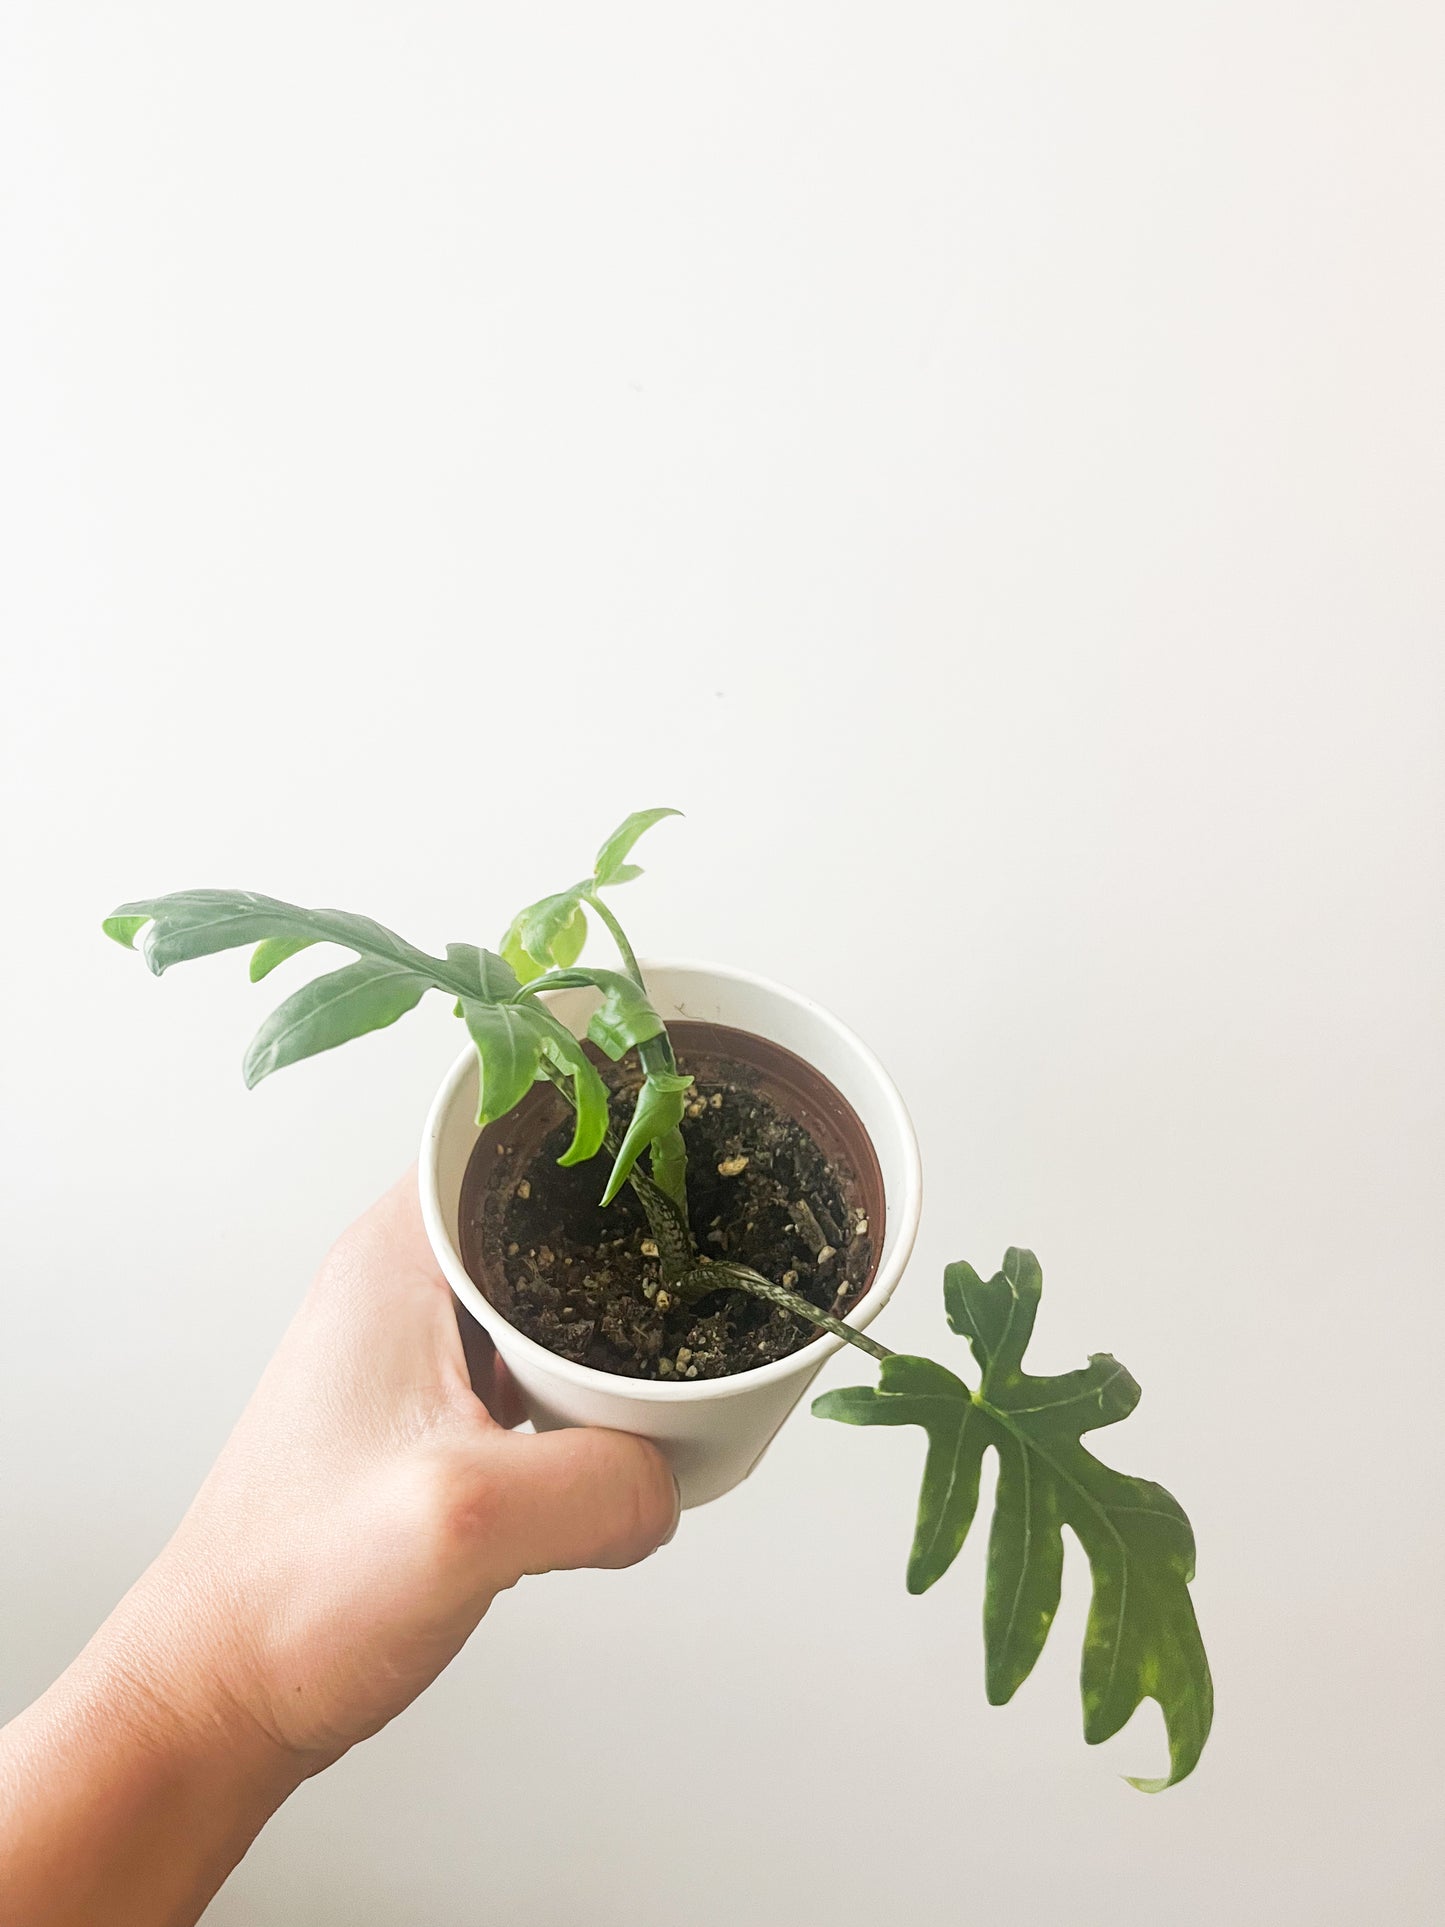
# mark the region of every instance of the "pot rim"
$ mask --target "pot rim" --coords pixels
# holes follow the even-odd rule
[[[516,1328],[488,1300],[467,1271],[446,1227],[437,1182],[437,1148],[459,1088],[475,1066],[474,1047],[467,1045],[452,1064],[429,1110],[417,1166],[423,1219],[434,1253],[455,1295],[492,1335],[494,1325],[507,1333],[507,1343],[567,1383],[660,1404],[689,1404],[735,1396],[749,1389],[813,1373],[848,1342],[826,1331],[785,1357],[740,1373],[682,1383],[613,1374],[563,1358]],[[877,1096],[903,1153],[904,1180],[897,1197],[890,1195],[885,1181],[885,1237],[894,1247],[860,1300],[843,1321],[864,1330],[889,1301],[911,1256],[921,1214],[922,1172],[916,1133],[900,1093],[878,1056],[829,1009],[807,996],[749,970],[697,961],[641,958],[640,971],[678,971],[743,984],[797,1006],[834,1035],[864,1065],[877,1084]],[[860,1115],[871,1142],[875,1135]],[[888,1231],[896,1224],[897,1236],[888,1240]]]

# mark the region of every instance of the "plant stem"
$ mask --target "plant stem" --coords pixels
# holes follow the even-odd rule
[[[643,981],[638,961],[628,938],[616,917],[598,893],[592,890],[584,892],[585,900],[608,929],[616,945],[626,969],[633,979],[641,986]]]
[[[738,1289],[770,1302],[861,1349],[879,1361],[893,1355],[888,1348],[794,1292],[741,1265],[729,1262],[701,1263],[684,1211],[664,1192],[635,1167],[628,1180],[641,1205],[658,1249],[665,1285],[695,1298],[713,1290]],[[544,1060],[541,1070],[575,1110],[576,1102],[570,1079]],[[615,1158],[620,1144],[610,1127],[604,1141]]]
[[[698,1265],[680,1280],[680,1289],[686,1294],[700,1295],[711,1290],[736,1288],[778,1306],[859,1348],[880,1361],[895,1354],[860,1331],[814,1305],[801,1295],[771,1281],[747,1267],[729,1262],[712,1262]]]
[[[686,1145],[680,1129],[674,1129],[658,1140],[651,1153],[654,1178],[665,1178],[664,1189],[686,1215]],[[613,938],[625,969],[644,992],[646,987],[637,958],[621,924],[597,892],[590,890],[584,893],[585,900],[595,911]],[[658,1070],[675,1075],[678,1067],[671,1040],[665,1026],[660,1034],[638,1045],[638,1058],[646,1076]]]

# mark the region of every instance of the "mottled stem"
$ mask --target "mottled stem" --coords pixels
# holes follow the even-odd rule
[[[771,1281],[747,1267],[729,1262],[699,1263],[678,1281],[678,1288],[684,1295],[699,1296],[709,1291],[721,1289],[739,1289],[782,1308],[857,1347],[880,1361],[893,1355],[890,1350],[830,1313],[823,1311],[801,1295]]]
[[[732,1262],[701,1262],[683,1207],[635,1167],[627,1179],[640,1203],[657,1248],[665,1285],[687,1297],[699,1297],[713,1290],[738,1289],[775,1305],[857,1347],[879,1361],[893,1355],[889,1349],[798,1294],[746,1267]],[[543,1060],[542,1071],[574,1108],[576,1101],[569,1078]],[[610,1126],[604,1141],[614,1160],[621,1146]]]

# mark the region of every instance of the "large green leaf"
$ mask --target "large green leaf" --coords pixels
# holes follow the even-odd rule
[[[1108,1468],[1081,1444],[1082,1434],[1125,1418],[1139,1400],[1139,1388],[1117,1360],[1096,1354],[1081,1371],[1039,1378],[1022,1370],[1043,1284],[1034,1254],[1014,1248],[990,1281],[962,1263],[947,1267],[944,1298],[951,1327],[967,1338],[982,1375],[976,1393],[944,1368],[921,1358],[891,1356],[882,1363],[878,1387],[829,1392],[813,1402],[815,1414],[855,1424],[920,1425],[929,1441],[908,1578],[909,1590],[921,1593],[946,1571],[966,1537],[977,1507],[981,1455],[991,1447],[1000,1459],[985,1585],[986,1686],[991,1703],[1005,1703],[1033,1669],[1060,1600],[1063,1525],[1073,1530],[1089,1558],[1093,1587],[1081,1672],[1085,1739],[1096,1744],[1120,1730],[1146,1696],[1160,1704],[1168,1732],[1171,1772],[1163,1779],[1132,1782],[1150,1792],[1177,1782],[1194,1768],[1208,1736],[1214,1707],[1211,1679],[1188,1588],[1194,1574],[1194,1537],[1183,1509],[1164,1488]]]
[[[310,909],[248,891],[194,890],[123,904],[102,923],[107,934],[131,948],[139,931],[149,925],[141,948],[147,965],[157,976],[174,964],[242,946],[272,942],[292,943],[296,949],[313,942],[330,942],[426,973],[446,968],[372,919],[332,909]]]
[[[446,947],[446,956],[449,963],[464,976],[472,990],[485,1002],[502,1002],[514,996],[520,986],[515,972],[505,959],[490,950],[466,943],[449,943]]]
[[[655,808],[632,813],[606,840],[599,851],[594,866],[594,881],[599,887],[623,883],[641,874],[641,869],[625,862],[638,839],[652,826],[665,818],[683,814],[674,808]]]
[[[243,1072],[248,1088],[276,1070],[391,1024],[414,1007],[432,984],[429,978],[392,962],[363,958],[304,986],[271,1012],[252,1041],[243,1059]]]
[[[660,1070],[651,1074],[644,1081],[626,1134],[612,1169],[602,1200],[604,1206],[611,1202],[631,1172],[639,1157],[647,1147],[677,1130],[685,1110],[685,1093],[692,1085],[692,1077]]]
[[[543,1032],[534,1012],[528,1005],[492,1004],[468,997],[462,999],[462,1013],[479,1056],[479,1093],[477,1123],[482,1126],[507,1114],[520,1102],[536,1077],[542,1053]]]

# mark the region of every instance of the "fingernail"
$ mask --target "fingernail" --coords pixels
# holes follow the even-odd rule
[[[673,1482],[676,1498],[676,1512],[673,1524],[666,1536],[660,1541],[660,1545],[664,1546],[672,1542],[676,1535],[680,1523],[682,1511],[682,1495],[680,1485],[675,1475],[673,1475]]]

